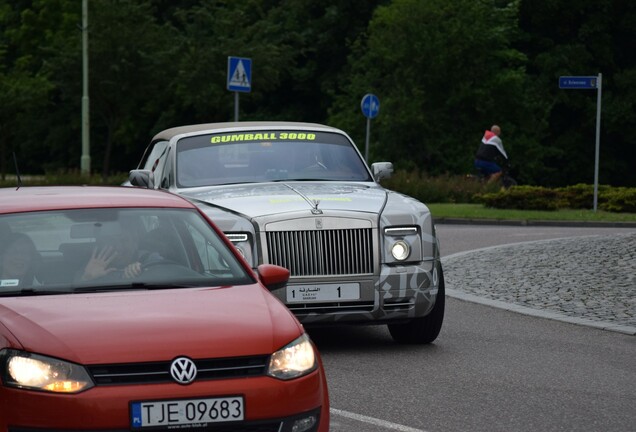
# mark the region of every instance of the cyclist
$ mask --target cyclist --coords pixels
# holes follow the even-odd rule
[[[502,166],[508,166],[508,157],[505,151],[502,141],[500,137],[501,133],[501,128],[497,125],[493,125],[490,130],[485,131],[483,138],[475,156],[474,165],[478,172],[488,179],[489,182],[498,180],[501,176],[503,172]]]

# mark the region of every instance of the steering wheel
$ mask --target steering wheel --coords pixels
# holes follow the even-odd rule
[[[179,265],[179,264],[173,261],[161,259],[162,260],[153,260],[142,264],[141,267],[141,274],[155,267],[157,267],[167,265]]]
[[[328,167],[321,162],[317,160],[316,160],[314,164],[311,165],[304,168],[303,171],[307,171],[311,172],[316,171],[328,171],[329,169]]]

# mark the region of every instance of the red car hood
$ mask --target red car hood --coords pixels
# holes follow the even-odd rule
[[[203,358],[268,354],[289,343],[302,333],[302,327],[284,305],[259,286],[254,285],[220,288],[198,288],[43,296],[0,299],[0,322],[10,334],[0,334],[0,348],[6,344],[33,352],[61,358],[83,364],[92,364],[168,360],[183,355],[195,358]]]

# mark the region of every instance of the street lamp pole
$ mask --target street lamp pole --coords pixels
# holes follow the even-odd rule
[[[83,0],[82,7],[82,45],[83,67],[83,85],[82,108],[82,145],[81,168],[81,174],[90,174],[90,165],[91,165],[90,150],[89,108],[88,79],[88,0]]]

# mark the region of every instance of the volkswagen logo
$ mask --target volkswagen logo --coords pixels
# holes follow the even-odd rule
[[[171,364],[170,368],[170,372],[172,377],[177,383],[182,384],[188,384],[195,380],[197,374],[197,370],[196,366],[192,360],[188,358],[184,357],[179,357],[174,360]]]

